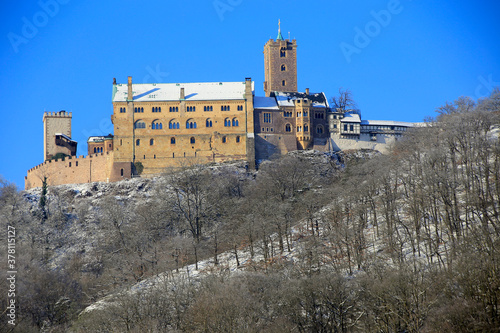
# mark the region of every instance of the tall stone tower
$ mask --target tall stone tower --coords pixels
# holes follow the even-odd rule
[[[72,113],[64,111],[60,111],[58,112],[45,112],[43,117],[44,129],[44,160],[49,159],[58,153],[63,153],[71,156],[76,155],[76,142],[71,139],[71,127]]]
[[[272,91],[285,92],[297,92],[297,60],[296,51],[297,47],[296,40],[283,39],[281,32],[280,22],[279,25],[278,35],[276,40],[271,39],[264,45],[265,76],[264,89],[266,96],[269,97]]]

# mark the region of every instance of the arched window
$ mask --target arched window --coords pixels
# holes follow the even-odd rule
[[[239,143],[240,141],[240,136],[237,136],[236,138],[236,142]]]
[[[180,123],[175,120],[171,120],[169,123],[169,129],[178,129],[180,128],[179,124]]]
[[[152,137],[150,140],[150,144],[151,146],[154,145],[154,140]]]
[[[192,119],[188,119],[186,122],[186,129],[192,129],[197,128],[197,126],[196,122]]]
[[[282,65],[281,66],[281,71],[286,71],[286,65],[284,64]]]
[[[152,125],[152,129],[156,130],[161,129],[162,129],[162,123],[160,121],[156,120],[154,121],[153,121]]]
[[[176,142],[176,141],[175,137],[171,137],[170,142],[172,143],[170,144],[175,144]]]
[[[285,129],[286,132],[291,132],[291,125],[290,124],[286,124]]]
[[[212,127],[213,125],[213,123],[211,119],[206,119],[206,127],[209,128],[207,127]]]
[[[308,124],[304,125],[304,132],[308,132],[308,125],[306,125]]]
[[[227,117],[224,121],[224,126],[226,127],[230,127],[231,125],[231,120],[228,118]]]
[[[140,139],[137,139],[136,142],[136,146],[139,146],[140,144]]]
[[[319,125],[320,126],[317,126],[316,130],[317,134],[323,134],[323,126]]]
[[[286,86],[286,81],[284,80],[282,80],[282,86]]]
[[[283,47],[280,52],[280,57],[286,57],[286,51]]]
[[[194,137],[191,137],[190,139],[190,143],[193,144],[195,144],[196,141]]]
[[[142,129],[146,128],[146,123],[141,120],[137,120],[139,121],[136,121],[134,125],[135,129]]]
[[[223,135],[222,139],[222,143],[226,143],[227,140],[225,135],[224,137]]]
[[[97,151],[96,147],[94,147],[94,153],[98,152]]]
[[[232,121],[232,125],[233,127],[237,127],[239,126],[239,122],[237,118],[233,118]]]

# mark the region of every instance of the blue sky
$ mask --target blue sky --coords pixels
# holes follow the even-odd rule
[[[500,3],[496,1],[375,0],[367,1],[223,0],[148,1],[42,0],[10,2],[3,5],[0,28],[0,84],[3,124],[0,134],[3,147],[0,159],[0,175],[23,188],[26,170],[43,162],[43,112],[65,110],[73,113],[72,137],[79,142],[78,155],[86,154],[87,136],[113,133],[110,117],[112,112],[111,94],[113,77],[123,84],[131,74],[135,83],[174,82],[241,81],[250,76],[255,81],[256,95],[263,95],[263,46],[269,38],[276,38],[280,18],[283,36],[298,39],[298,90],[324,91],[329,99],[337,94],[339,87],[350,89],[365,119],[420,121],[429,115],[433,116],[437,107],[462,95],[478,98],[488,95],[494,86],[500,85]]]

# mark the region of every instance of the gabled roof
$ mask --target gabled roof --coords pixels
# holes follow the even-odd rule
[[[293,101],[299,99],[307,99],[311,101],[313,107],[324,107],[328,108],[329,106],[327,99],[324,93],[309,94],[298,92],[274,92],[277,102],[279,106],[294,106]]]
[[[139,102],[164,101],[179,101],[181,88],[184,88],[185,100],[192,101],[229,100],[240,100],[245,98],[245,81],[239,82],[215,82],[193,83],[174,83],[140,84],[132,84],[133,96],[133,100]],[[117,84],[116,89],[113,93],[112,102],[122,102],[127,100],[128,88],[127,84]],[[252,92],[254,89],[254,82],[252,82]]]
[[[260,109],[275,110],[279,110],[279,108],[275,98],[273,97],[265,97],[255,96],[254,99],[254,109]]]
[[[359,114],[353,113],[346,113],[342,119],[341,118],[341,122],[346,122],[361,123],[361,120]]]

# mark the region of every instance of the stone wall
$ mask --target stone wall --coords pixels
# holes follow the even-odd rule
[[[132,171],[132,167],[130,162],[114,162],[113,151],[107,153],[95,154],[87,156],[73,157],[67,157],[63,160],[49,160],[39,165],[28,170],[25,180],[25,189],[28,189],[42,186],[43,180],[46,176],[48,185],[74,184],[78,183],[103,182],[112,182],[131,177]]]

